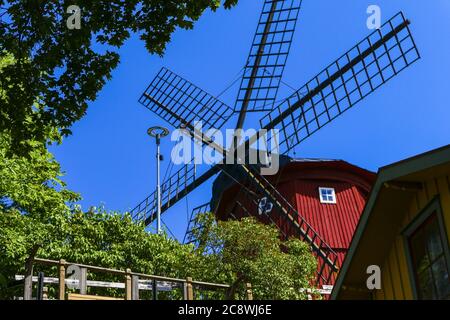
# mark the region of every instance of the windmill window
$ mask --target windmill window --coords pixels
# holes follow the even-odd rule
[[[324,204],[336,204],[336,198],[335,189],[333,188],[328,188],[320,187],[319,190],[320,202]]]

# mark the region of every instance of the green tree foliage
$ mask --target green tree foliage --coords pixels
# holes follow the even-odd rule
[[[233,289],[230,294],[231,298],[234,294],[243,295],[245,283],[251,283],[254,291],[255,299],[304,299],[308,296],[304,288],[312,288],[311,283],[314,278],[317,265],[316,260],[312,254],[309,246],[297,239],[292,239],[286,242],[281,242],[279,232],[274,226],[262,224],[251,218],[246,218],[240,221],[215,222],[213,216],[209,214],[197,217],[204,227],[197,232],[200,240],[198,251],[203,258],[204,269],[211,273],[202,275],[212,281],[218,281],[232,283]]]
[[[55,1],[33,0],[0,0],[0,60],[11,54],[17,63],[6,65],[0,74],[0,87],[2,91],[0,118],[0,130],[8,129],[14,142],[29,140],[45,141],[48,126],[59,128],[64,135],[69,134],[70,126],[85,115],[88,102],[94,100],[119,63],[119,49],[132,33],[138,33],[150,53],[162,55],[176,28],[190,29],[206,9],[216,10],[221,4],[221,0],[177,0],[173,1],[159,0],[61,0]],[[81,29],[68,30],[67,20],[70,16],[66,11],[70,5],[78,5],[81,9]],[[226,0],[223,5],[228,8],[235,4],[238,0]],[[26,125],[30,118],[35,125]],[[15,147],[25,147],[20,144],[14,144]]]
[[[55,239],[63,237],[66,231],[65,227],[67,218],[71,211],[71,204],[79,199],[79,195],[66,189],[65,185],[61,179],[60,165],[48,150],[46,145],[39,141],[29,140],[20,142],[29,150],[25,156],[12,151],[13,145],[11,135],[3,129],[0,133],[0,245],[0,289],[6,280],[10,280],[15,271],[22,270],[27,257],[34,256],[40,248],[50,245]],[[58,130],[50,130],[50,136],[59,137]]]
[[[26,156],[14,154],[10,152],[13,147],[12,137],[3,131],[0,135],[0,207],[6,210],[10,210],[14,209],[20,212],[25,212],[35,218],[42,217],[40,218],[48,217],[68,211],[67,202],[72,202],[77,200],[78,196],[74,193],[67,190],[64,183],[60,178],[61,177],[60,166],[51,153],[47,150],[46,145],[40,142],[31,140],[21,142],[27,145],[30,151]]]
[[[11,132],[6,129],[0,130],[0,298],[10,297],[14,295],[21,295],[22,286],[12,288],[15,274],[24,274],[26,260],[35,256],[59,260],[63,258],[68,261],[121,269],[132,267],[136,271],[172,276],[182,276],[182,262],[188,260],[185,255],[192,254],[192,247],[184,246],[177,242],[166,237],[160,237],[146,232],[144,226],[133,223],[129,216],[116,213],[107,213],[103,210],[94,210],[84,213],[73,204],[81,197],[68,189],[61,179],[62,175],[60,165],[46,148],[48,144],[61,142],[61,136],[57,128],[50,124],[45,127],[44,141],[29,139],[18,142],[28,151],[24,154],[14,152],[14,144]],[[11,54],[0,60],[0,74],[7,67],[17,63]],[[34,117],[27,117],[26,122],[29,127],[34,127],[36,122]],[[3,87],[0,87],[0,99],[5,97]],[[33,113],[40,112],[34,108]]]
[[[124,270],[130,268],[137,272],[175,277],[186,277],[185,261],[192,261],[193,250],[192,246],[186,246],[165,236],[148,233],[142,225],[134,223],[128,215],[122,215],[118,213],[107,213],[102,208],[84,213],[80,211],[61,216],[59,227],[55,230],[53,223],[46,224],[14,211],[0,214],[0,269],[11,284],[15,274],[24,274],[25,263],[29,256],[30,248],[37,244],[40,245],[35,255],[41,258],[46,258],[58,260],[62,258],[70,262],[81,263]],[[89,279],[100,279],[104,281],[124,281],[115,276],[96,274],[92,274]],[[22,286],[13,290],[3,291],[3,298],[21,294]],[[43,268],[47,275],[56,275],[56,269]],[[108,294],[123,295],[123,291],[110,290]],[[36,237],[37,232],[48,241],[42,241]]]
[[[316,262],[307,244],[294,239],[284,243],[279,240],[279,234],[274,227],[261,224],[251,219],[214,223],[208,228],[205,245],[197,249],[190,245],[184,245],[163,235],[156,235],[147,232],[142,224],[135,224],[129,216],[116,213],[108,213],[101,209],[83,213],[79,211],[60,216],[59,225],[55,226],[54,222],[45,223],[13,210],[0,214],[0,270],[10,283],[15,274],[23,274],[25,262],[29,256],[31,248],[38,244],[36,256],[57,260],[63,258],[68,261],[124,270],[130,268],[136,272],[181,278],[192,277],[197,280],[232,284],[232,290],[228,292],[216,292],[200,291],[203,298],[244,298],[244,283],[251,283],[256,299],[306,299],[306,292],[302,289],[311,288],[311,281],[315,276]],[[0,289],[0,298],[21,294],[22,286],[10,290]],[[123,295],[122,291],[110,290],[106,292],[97,290],[92,292],[107,295]],[[100,276],[99,280],[120,282],[124,280],[113,276]],[[56,270],[43,269],[47,275],[56,275]],[[174,296],[180,298],[181,291]],[[90,275],[90,279],[96,279],[94,275]]]
[[[26,253],[30,254],[34,249],[55,238],[54,234],[64,232],[61,228],[62,223],[71,210],[69,205],[79,199],[79,195],[66,189],[66,185],[61,179],[62,174],[59,164],[47,149],[47,144],[60,142],[60,135],[58,130],[50,126],[45,126],[45,142],[29,139],[14,143],[11,132],[6,129],[0,130],[0,212],[1,218],[10,223],[27,235],[27,239],[10,237],[10,247],[16,250],[15,254],[20,255]],[[6,67],[16,62],[10,54],[5,59],[0,59],[0,75]],[[28,150],[27,154],[20,154],[12,151],[17,147],[17,143]],[[33,127],[34,123],[32,117],[27,117],[25,120],[28,126]],[[0,86],[0,100],[5,97],[5,89]],[[24,246],[19,245],[23,241]]]

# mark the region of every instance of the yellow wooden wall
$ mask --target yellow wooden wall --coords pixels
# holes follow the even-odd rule
[[[409,211],[403,223],[399,228],[399,233],[395,241],[392,246],[387,259],[381,268],[382,276],[382,290],[376,290],[372,298],[378,300],[396,300],[413,299],[412,287],[405,254],[403,238],[400,233],[433,199],[436,195],[440,195],[441,205],[443,213],[447,234],[450,235],[450,175],[445,176],[433,177],[423,183],[425,188],[416,194],[415,198],[410,205]],[[448,240],[450,245],[450,238]]]

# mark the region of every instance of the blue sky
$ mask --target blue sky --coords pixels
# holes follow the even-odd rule
[[[344,115],[299,146],[295,156],[306,157],[342,159],[365,168],[375,171],[381,166],[448,144],[450,140],[450,110],[448,96],[450,88],[450,0],[421,1],[417,0],[304,0],[283,81],[298,88],[360,40],[370,33],[366,26],[366,8],[374,3],[381,7],[383,22],[401,10],[412,22],[411,30],[423,58]],[[242,0],[236,9],[205,13],[192,31],[179,30],[175,33],[164,57],[151,56],[136,35],[121,49],[121,65],[113,72],[113,78],[100,93],[98,99],[90,105],[87,115],[73,127],[73,134],[60,146],[51,148],[65,173],[64,178],[70,189],[82,193],[82,207],[103,205],[110,210],[124,211],[133,207],[155,189],[154,143],[146,134],[147,128],[154,125],[165,125],[162,121],[139,104],[137,99],[163,65],[216,96],[234,79],[245,63],[262,6],[262,1]],[[163,215],[163,219],[177,237],[182,239],[187,225],[188,210],[210,200],[211,180]],[[238,90],[237,85],[220,98],[232,107]],[[162,149],[167,158],[162,167],[163,174],[169,162],[172,143],[166,138]],[[282,98],[291,92],[286,86],[280,90],[278,98]],[[231,128],[236,124],[233,118],[227,125]]]

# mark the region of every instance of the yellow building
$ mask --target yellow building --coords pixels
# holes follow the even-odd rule
[[[450,145],[382,168],[381,168],[355,233],[347,256],[343,264],[332,293],[332,299],[373,299],[377,300],[432,299],[450,299],[450,253],[449,249],[450,219]]]

